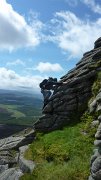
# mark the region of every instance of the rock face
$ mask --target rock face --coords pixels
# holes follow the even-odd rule
[[[7,170],[6,170],[2,173],[0,175],[0,180],[19,180],[19,179],[23,174],[20,169],[16,168],[11,168]]]
[[[19,154],[19,166],[22,171],[28,173],[32,173],[33,170],[35,166],[34,162],[30,160],[26,160],[24,157],[24,154],[25,152],[28,148],[28,146],[23,146],[19,148],[20,153]]]
[[[95,41],[95,45],[94,48],[96,48],[101,47],[101,37],[99,38]]]
[[[13,136],[9,136],[11,137],[5,138],[0,140],[0,152],[2,150],[3,151],[4,150],[17,149],[22,146],[25,145],[26,145],[32,142],[35,136],[34,130],[32,130],[28,132],[27,131],[26,129],[25,132],[23,130],[23,134],[18,135],[20,134]]]
[[[100,89],[98,94],[94,100],[90,105],[90,112],[94,113],[97,112],[99,114],[98,119],[99,123],[97,131],[95,135],[96,141],[95,139],[94,144],[96,148],[94,151],[94,153],[91,158],[91,166],[90,170],[91,174],[89,178],[89,180],[91,179],[96,180],[101,180],[101,89]]]
[[[88,101],[92,95],[91,91],[92,85],[96,77],[97,73],[97,71],[101,71],[101,38],[99,38],[95,43],[95,48],[92,50],[84,54],[82,59],[77,63],[75,68],[70,71],[65,75],[61,78],[61,82],[65,82],[66,84],[56,87],[56,88],[53,94],[48,103],[43,110],[43,115],[38,122],[34,125],[36,130],[46,132],[61,128],[66,125],[67,125],[72,122],[75,121],[79,120],[80,115],[84,112],[87,107]],[[95,108],[95,103],[93,107],[91,108]],[[101,108],[100,104],[98,108]]]
[[[32,172],[35,166],[33,162],[32,161],[28,161],[24,159],[24,153],[27,148],[28,150],[28,146],[27,145],[33,141],[35,137],[35,131],[32,129],[25,129],[25,130],[21,132],[18,134],[0,140],[0,180],[19,180],[19,178],[24,174],[22,173],[28,172]],[[27,146],[24,146],[25,145]]]

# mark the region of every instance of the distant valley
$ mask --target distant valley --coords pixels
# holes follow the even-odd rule
[[[24,92],[15,91],[7,90],[0,90],[0,124],[8,124],[25,125],[31,125],[41,116],[42,102],[41,96],[36,95]]]

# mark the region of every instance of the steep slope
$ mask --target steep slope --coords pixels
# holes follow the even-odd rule
[[[70,71],[64,76],[61,79],[62,82],[66,82],[66,84],[61,86],[62,87],[56,87],[56,90],[55,90],[53,95],[46,106],[43,111],[43,115],[37,123],[35,123],[35,128],[36,130],[46,132],[61,128],[71,123],[72,122],[77,122],[82,114],[87,108],[89,99],[91,98],[92,94],[92,85],[96,79],[98,71],[100,71],[101,69],[101,38],[99,38],[95,43],[94,49],[84,54],[82,59],[77,63],[75,68]]]
[[[63,179],[74,180],[84,180],[89,178],[89,180],[101,180],[101,37],[95,42],[95,46],[93,50],[84,54],[83,58],[77,63],[76,67],[61,78],[61,81],[66,82],[66,84],[60,87],[57,87],[54,93],[49,102],[43,111],[44,115],[40,119],[35,125],[36,131],[36,138],[33,142],[29,147],[28,151],[26,151],[25,156],[28,159],[32,160],[36,164],[35,168],[31,174],[26,174],[20,178],[23,180],[34,179],[38,180],[40,179],[44,180],[51,179],[59,180]],[[38,131],[47,132],[49,133],[38,133]],[[95,150],[93,145],[93,141],[96,148]],[[91,156],[94,149],[94,153],[91,158]],[[50,132],[52,130],[56,131]],[[95,137],[97,139],[94,141]],[[62,127],[67,126],[64,128]]]

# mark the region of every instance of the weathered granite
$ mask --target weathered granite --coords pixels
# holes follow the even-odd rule
[[[96,150],[92,156],[91,157],[91,162],[90,163],[92,167],[92,163],[96,160],[95,159],[100,156],[100,154],[97,148]]]
[[[99,46],[101,41],[101,39],[98,39],[95,43],[95,49],[92,50],[84,54],[82,58],[76,65],[76,67],[71,70],[65,75],[61,78],[60,82],[66,82],[62,86],[58,86],[56,87],[54,92],[48,103],[43,110],[44,115],[38,122],[34,124],[35,129],[38,131],[42,131],[46,132],[61,128],[65,126],[74,121],[78,121],[81,115],[87,108],[89,99],[91,98],[92,94],[92,84],[94,83],[98,71],[101,66],[101,46]],[[101,111],[101,104],[97,105],[99,96],[97,98],[93,104],[91,104],[90,111],[93,112],[96,108],[97,106],[97,111]]]
[[[90,113],[92,113],[96,110],[97,104],[97,102],[95,98],[94,100],[90,105],[89,109]]]
[[[95,120],[91,122],[91,127],[95,127],[99,125],[99,121],[97,120]]]
[[[32,161],[28,161],[24,159],[24,153],[28,146],[22,146],[25,145],[29,144],[34,140],[35,136],[35,131],[32,129],[28,128],[21,132],[7,138],[1,139],[0,142],[0,180],[18,180],[23,174],[23,172],[31,172],[35,165],[34,164]]]
[[[0,180],[19,180],[19,179],[23,174],[21,170],[17,168],[11,168],[7,170],[6,170],[2,173],[0,175]]]
[[[95,180],[101,180],[101,115],[98,116],[99,125],[97,129],[97,131],[95,135],[96,141],[95,139],[94,144],[97,148],[96,150],[95,148],[94,155],[92,155],[91,160],[91,166],[90,171],[91,173],[89,179],[92,178]],[[90,104],[90,108],[89,108],[91,113],[99,113],[101,114],[99,110],[100,108],[99,109],[101,102],[101,92],[99,91],[93,102],[93,103]]]
[[[99,122],[101,122],[101,114],[98,118]]]
[[[96,133],[95,136],[96,139],[101,139],[101,122],[99,125]]]
[[[4,165],[0,165],[0,174],[6,170],[8,169],[8,164]]]
[[[88,180],[93,180],[95,179],[91,176],[90,175]]]
[[[101,37],[99,38],[95,41],[95,45],[94,48],[98,48],[101,47]]]
[[[26,131],[28,130],[26,129],[24,134],[22,134],[22,133],[17,135],[11,136],[7,138],[1,139],[0,142],[0,152],[2,150],[17,149],[22,146],[30,143],[34,140],[35,134],[35,133],[34,129],[29,131],[30,132]]]
[[[28,173],[32,173],[32,171],[33,171],[35,167],[35,163],[34,162],[30,160],[26,160],[24,157],[24,154],[27,149],[28,149],[28,145],[24,146],[23,146],[19,148],[19,166],[22,171]]]
[[[0,151],[0,165],[4,165],[9,164],[10,166],[17,163],[17,161],[14,155],[12,154],[14,153],[12,153],[8,150],[4,151]]]

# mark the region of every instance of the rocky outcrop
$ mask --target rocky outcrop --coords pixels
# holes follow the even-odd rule
[[[89,99],[91,98],[92,94],[92,85],[94,81],[96,78],[97,72],[101,70],[101,38],[99,38],[95,43],[95,48],[92,50],[84,54],[82,59],[77,63],[75,68],[70,71],[65,75],[61,78],[61,82],[65,82],[65,84],[61,86],[56,87],[56,88],[53,94],[48,103],[43,110],[43,115],[38,122],[36,122],[34,126],[36,130],[46,132],[51,131],[57,129],[59,129],[72,122],[79,121],[79,118],[83,112],[87,109]]]
[[[8,150],[7,150],[5,151],[0,151],[0,165],[5,165],[9,164],[9,166],[13,166],[12,165],[17,163],[16,157],[13,152],[12,154],[12,151]]]
[[[100,90],[98,94],[94,100],[90,105],[90,111],[91,113],[95,113],[95,112],[99,114],[98,118],[99,124],[97,131],[95,135],[96,141],[95,139],[94,144],[96,148],[94,149],[94,153],[91,158],[91,166],[90,171],[91,169],[91,176],[90,174],[89,180],[101,180],[101,91],[100,93],[101,89],[100,88]]]
[[[18,161],[20,169],[24,172],[28,173],[32,173],[32,172],[35,167],[35,166],[34,162],[30,160],[26,160],[24,157],[24,154],[27,149],[28,149],[28,145],[24,146],[23,146],[19,148],[20,153],[19,154],[19,161]]]
[[[7,138],[1,139],[0,142],[0,151],[3,150],[17,149],[22,146],[29,144],[32,142],[35,136],[35,134],[34,130],[29,130],[31,131],[26,130],[25,129],[21,135],[21,133],[13,136],[11,136]]]
[[[96,48],[101,47],[101,37],[99,38],[95,41],[95,45],[94,48]]]
[[[8,169],[8,164],[4,165],[0,165],[0,174],[6,170]]]
[[[26,129],[15,135],[0,140],[0,180],[17,180],[24,174],[22,173],[32,172],[35,166],[33,162],[31,161],[27,161],[24,157],[24,153],[28,148],[28,146],[27,145],[31,143],[34,140],[35,136],[35,131],[32,129]]]
[[[0,174],[0,180],[19,180],[19,178],[23,175],[22,171],[18,168],[11,168],[6,170]]]

